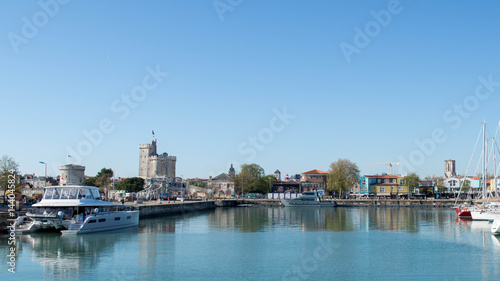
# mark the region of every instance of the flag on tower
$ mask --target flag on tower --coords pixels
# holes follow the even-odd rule
[[[153,129],[152,131],[153,139],[155,136],[154,130]]]

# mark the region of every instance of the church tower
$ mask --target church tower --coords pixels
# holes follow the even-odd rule
[[[444,167],[445,174],[444,172],[445,178],[449,178],[454,177],[456,176],[455,167],[455,160],[445,160],[445,169]]]
[[[233,166],[233,164],[231,164],[231,166],[228,172],[228,173],[230,177],[234,177],[235,175],[235,170]]]
[[[282,181],[281,180],[281,172],[278,170],[276,170],[274,174],[275,177],[278,182]]]

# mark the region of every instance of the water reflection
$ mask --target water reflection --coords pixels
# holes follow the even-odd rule
[[[73,236],[47,233],[18,236],[19,265],[18,272],[49,279],[98,279],[104,275],[106,280],[177,279],[189,278],[186,268],[206,272],[215,268],[222,273],[225,269],[218,265],[227,264],[244,274],[248,267],[247,261],[269,259],[264,264],[273,264],[277,257],[284,256],[282,266],[298,262],[290,257],[311,257],[318,235],[329,238],[347,249],[337,256],[337,251],[331,253],[338,263],[346,262],[340,267],[348,267],[357,262],[365,263],[366,268],[374,269],[367,265],[386,266],[382,261],[375,261],[383,248],[396,257],[400,266],[405,267],[414,264],[410,260],[428,261],[428,267],[438,263],[453,264],[451,259],[458,258],[467,261],[468,268],[461,268],[463,272],[469,269],[480,270],[484,279],[495,279],[500,273],[500,237],[491,235],[490,230],[491,224],[484,222],[457,220],[455,211],[446,209],[390,208],[324,208],[242,207],[238,208],[219,208],[213,211],[141,220],[138,229]],[[5,265],[8,248],[1,237],[0,261]],[[282,269],[275,269],[281,275]],[[353,273],[353,279],[360,276]]]
[[[28,253],[31,254],[31,261],[42,266],[45,276],[52,278],[64,280],[77,278],[80,273],[92,271],[100,264],[102,259],[108,256],[112,253],[117,242],[123,243],[132,239],[137,236],[137,228],[128,228],[130,229],[83,235],[72,235],[64,236],[59,233],[38,233],[19,235],[16,237],[18,254],[16,272],[24,272],[32,270],[26,267],[25,263],[19,262],[23,255]]]
[[[448,227],[453,219],[453,213],[434,209],[425,210],[413,208],[308,208],[288,208],[276,207],[266,208],[254,207],[252,208],[238,208],[218,209],[212,214],[208,216],[209,228],[213,231],[259,232],[264,231],[385,231],[408,232],[418,232],[421,227],[432,227],[443,228]]]

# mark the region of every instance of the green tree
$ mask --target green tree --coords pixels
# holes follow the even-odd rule
[[[330,164],[330,168],[327,177],[327,190],[339,192],[341,196],[345,192],[353,187],[355,183],[359,182],[360,174],[360,170],[356,164],[347,159],[338,159],[337,161]]]
[[[143,190],[144,184],[144,179],[139,177],[131,177],[133,178],[129,178],[125,179],[120,183],[116,185],[116,189],[119,190],[126,190],[130,192],[138,192]]]
[[[96,177],[93,177],[86,179],[82,182],[82,186],[96,186]]]
[[[112,182],[112,178],[114,175],[114,173],[112,169],[110,168],[102,168],[100,172],[99,171],[95,178],[95,186],[99,187],[101,192],[102,192],[105,187],[109,187]]]
[[[410,197],[412,189],[413,190],[419,187],[419,183],[420,179],[418,175],[415,173],[411,173],[409,174],[403,178],[404,182],[404,185],[408,187],[408,197]]]
[[[4,205],[6,201],[5,197],[5,193],[7,190],[9,186],[9,178],[12,183],[12,175],[15,175],[14,184],[17,187],[20,183],[19,169],[19,165],[13,158],[6,155],[3,155],[1,159],[0,160],[0,186],[4,193]],[[9,175],[11,175],[10,179],[9,176]]]
[[[267,191],[267,186],[263,180],[265,174],[263,168],[256,164],[242,164],[241,167],[241,172],[235,175],[234,179],[235,185],[235,193],[250,193]]]
[[[262,178],[261,177],[261,182],[259,185],[259,189],[261,193],[267,193],[271,191],[272,189],[272,184],[273,184],[278,181],[274,175],[267,175]]]
[[[466,179],[467,180],[462,181],[461,192],[466,193],[468,193],[471,187],[471,183],[470,180]]]

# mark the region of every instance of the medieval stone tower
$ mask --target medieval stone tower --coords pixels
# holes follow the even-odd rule
[[[85,167],[83,166],[73,164],[69,164],[69,165],[60,166],[60,185],[81,185],[81,184],[85,179],[84,172],[85,174]]]
[[[156,140],[152,140],[151,144],[143,144],[139,145],[140,152],[139,155],[139,177],[146,179],[146,178],[159,177],[166,177],[175,180],[176,162],[176,156],[170,156],[166,153],[159,155],[157,153],[157,149]]]
[[[445,174],[445,178],[449,178],[454,177],[456,176],[455,167],[455,160],[445,160],[445,169],[444,167]]]

